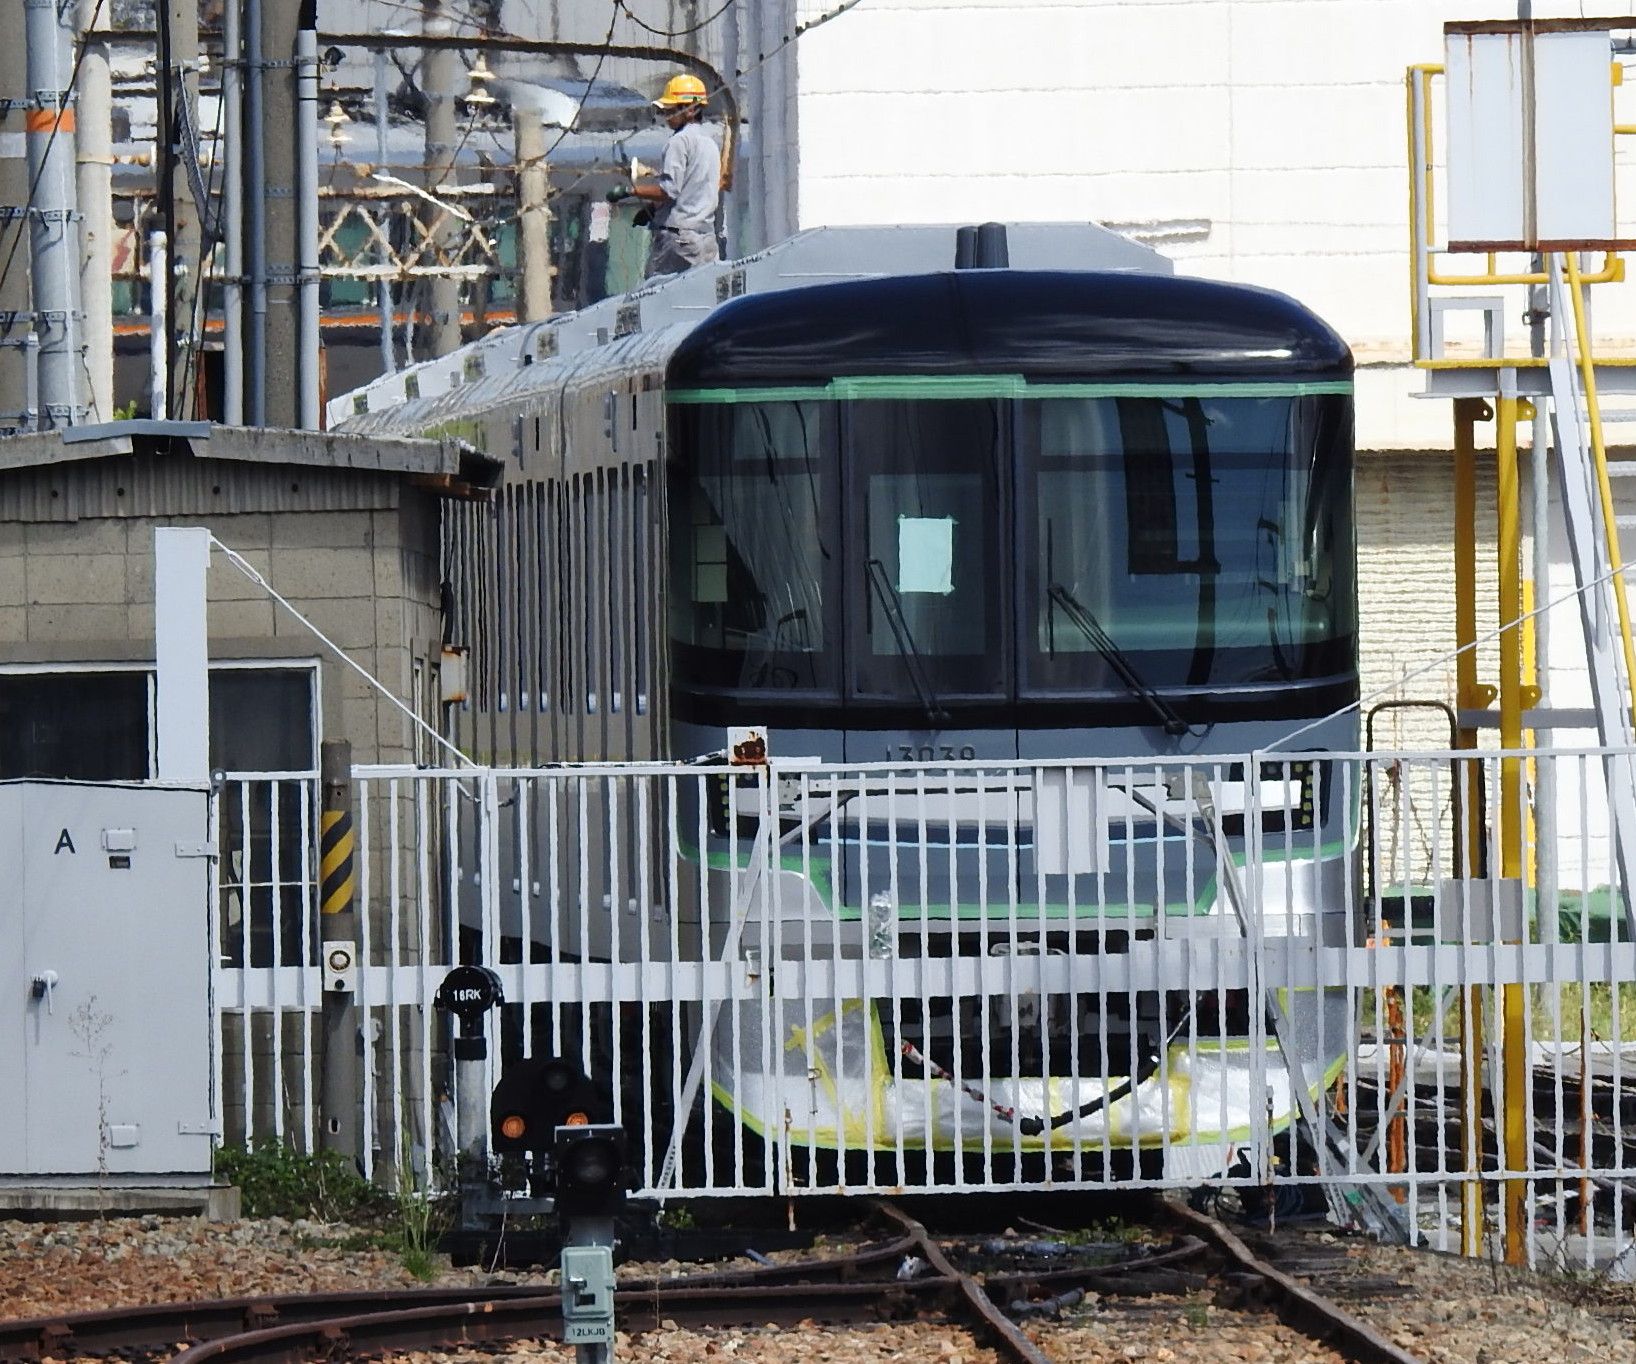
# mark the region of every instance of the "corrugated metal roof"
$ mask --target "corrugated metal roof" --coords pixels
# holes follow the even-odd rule
[[[313,512],[390,509],[398,506],[403,482],[397,474],[347,469],[322,470],[210,460],[128,455],[40,466],[0,473],[0,521],[36,523],[98,518],[165,517],[266,512]]]

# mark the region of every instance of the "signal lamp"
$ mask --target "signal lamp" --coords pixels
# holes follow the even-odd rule
[[[626,1189],[626,1143],[624,1130],[613,1124],[591,1125],[558,1126],[555,1135],[554,1161],[556,1212],[563,1218],[612,1217],[623,1203]]]
[[[555,1129],[579,1117],[581,1123],[606,1121],[612,1117],[611,1105],[575,1065],[558,1057],[520,1059],[507,1063],[491,1097],[491,1124],[494,1153],[551,1152]]]
[[[570,1127],[581,1127],[589,1125],[589,1119],[587,1114],[581,1111],[576,1111],[567,1115],[563,1125]]]

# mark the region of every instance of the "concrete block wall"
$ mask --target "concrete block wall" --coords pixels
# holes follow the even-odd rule
[[[1453,527],[1452,456],[1443,451],[1378,455],[1361,462],[1356,481],[1359,544],[1361,688],[1365,697],[1392,688],[1412,672],[1421,675],[1395,688],[1401,699],[1434,699],[1455,703],[1456,661]],[[1478,453],[1478,635],[1498,627],[1497,562],[1494,534],[1494,467],[1491,451]],[[1383,713],[1376,721],[1377,747],[1444,749],[1448,744],[1447,724],[1430,711]],[[1498,677],[1498,643],[1491,642],[1478,648],[1478,679],[1492,684]]]
[[[0,521],[0,662],[142,662],[152,658],[154,621],[152,531],[161,524],[204,525],[236,551],[351,659],[407,700],[418,660],[428,687],[434,687],[441,640],[435,503],[417,492],[393,509],[112,518],[27,524]],[[310,630],[216,552],[208,578],[211,653],[214,659],[318,659],[322,734],[350,739],[358,762],[411,761],[415,751],[408,720],[363,679],[340,663]]]

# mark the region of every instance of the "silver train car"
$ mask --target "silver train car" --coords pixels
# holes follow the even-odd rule
[[[1005,954],[1091,956],[1230,911],[1221,866],[1274,843],[1307,849],[1261,868],[1279,903],[1339,941],[1356,860],[1357,792],[1342,789],[1325,753],[1355,750],[1357,690],[1351,353],[1330,327],[1282,294],[1177,276],[1156,252],[1092,226],[814,230],[747,260],[700,269],[551,322],[515,328],[349,396],[331,410],[341,430],[456,435],[509,462],[498,502],[451,510],[444,534],[450,631],[470,649],[471,696],[452,736],[482,761],[517,767],[596,760],[698,760],[746,729],[821,768],[941,770],[935,835],[920,803],[873,799],[803,815],[798,794],[773,813],[787,830],[806,817],[800,862],[780,870],[778,954],[863,958],[883,932],[894,955],[980,962]],[[876,1000],[827,1020],[853,1047],[805,1116],[778,1111],[778,1089],[737,1044],[744,1017],[715,1030],[715,1099],[745,1127],[818,1152],[895,1142],[951,1156],[1004,1138],[1017,1153],[1092,1141],[1104,1152],[1146,1143],[1114,1109],[1174,1102],[1178,1017],[1224,1041],[1196,1092],[1242,1084],[1225,1042],[1259,1030],[1246,994],[1191,994],[1180,985],[1118,997],[1066,989],[1011,1005],[953,990],[936,1000]],[[1130,775],[1097,787],[1109,836],[1094,868],[1042,860],[1040,780],[992,776],[1060,762],[1126,761]],[[1219,793],[1253,774],[1218,768],[1212,836],[1167,827],[1161,807],[1175,772],[1259,750],[1304,725],[1298,749],[1258,775],[1284,793],[1256,832]],[[731,775],[713,777],[680,820],[678,857],[725,878],[763,819]],[[1344,998],[1307,992],[1283,1000],[1307,1092],[1318,1092],[1346,1035]],[[552,949],[590,960],[622,957],[616,929],[585,923]],[[1236,1093],[1200,1144],[1225,1144],[1263,1097]],[[720,951],[721,932],[696,915],[674,942],[689,957]],[[522,906],[500,927],[514,961],[534,951]],[[1289,1089],[1266,1101],[1274,1127],[1289,1125],[1300,1106]],[[984,800],[1006,809],[1006,837],[984,837]],[[778,1031],[811,1035],[810,1006]]]

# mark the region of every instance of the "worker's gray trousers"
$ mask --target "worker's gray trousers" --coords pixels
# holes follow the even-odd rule
[[[655,228],[652,233],[652,244],[645,272],[647,277],[681,272],[698,265],[713,263],[719,260],[718,242],[712,232],[683,228]]]

